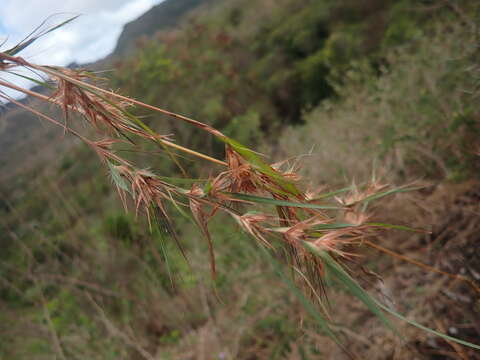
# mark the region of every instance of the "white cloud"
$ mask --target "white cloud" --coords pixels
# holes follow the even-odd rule
[[[13,46],[25,37],[46,19],[49,18],[48,25],[55,25],[75,15],[81,15],[78,19],[43,37],[19,54],[28,60],[40,64],[65,66],[73,62],[86,63],[94,61],[104,57],[113,51],[124,24],[135,19],[162,0],[1,0],[0,13],[0,44],[3,38],[8,37],[7,41],[0,50],[5,50]]]
[[[58,14],[49,19],[49,24],[58,23],[76,14],[81,14],[81,17],[46,36],[30,47],[22,55],[38,63],[47,63],[55,65],[66,65],[74,61],[82,63],[96,60],[109,54],[113,49],[124,24],[136,18],[160,1],[156,0],[51,0],[3,0],[0,9],[0,22],[6,33],[9,37],[9,41],[3,48],[13,45],[24,37],[43,21],[53,14]]]

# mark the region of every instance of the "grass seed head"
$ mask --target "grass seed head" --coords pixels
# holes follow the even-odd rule
[[[226,159],[229,170],[221,174],[230,180],[229,191],[234,192],[238,192],[253,193],[257,192],[258,185],[256,180],[257,176],[251,165],[246,161],[235,151],[229,146],[226,147]]]
[[[272,218],[269,214],[249,213],[241,215],[237,215],[232,213],[231,214],[244,230],[246,232],[259,241],[268,247],[272,249],[272,246],[266,237],[270,232],[267,228],[265,228],[262,224],[270,221]]]

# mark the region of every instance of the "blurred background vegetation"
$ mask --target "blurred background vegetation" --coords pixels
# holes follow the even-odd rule
[[[161,17],[176,19],[160,30],[158,15],[146,14],[123,33],[115,54],[91,68],[113,66],[109,81],[123,94],[198,119],[278,161],[300,155],[305,179],[317,186],[338,186],[368,180],[374,171],[384,176],[384,180],[398,185],[421,179],[427,187],[421,193],[398,196],[381,207],[377,217],[433,231],[429,234],[386,233],[379,241],[384,245],[448,271],[480,280],[478,241],[480,188],[478,184],[480,117],[478,108],[479,62],[478,5],[475,1],[415,0],[256,0],[200,1],[166,0]],[[346,355],[323,335],[248,237],[233,224],[219,219],[211,224],[219,275],[215,282],[209,276],[208,247],[198,230],[184,217],[174,221],[187,252],[189,265],[162,228],[151,231],[143,218],[125,213],[106,173],[90,149],[74,142],[58,145],[59,134],[48,128],[16,134],[14,121],[32,122],[23,113],[13,109],[3,114],[4,124],[0,123],[0,143],[5,150],[0,159],[0,359],[343,359]],[[368,252],[358,261],[384,278],[384,283],[366,282],[365,287],[391,298],[400,311],[442,331],[477,343],[480,336],[480,304],[477,296],[462,284],[451,284],[439,275],[427,274],[386,256]],[[408,345],[389,333],[358,304],[332,285],[331,312],[342,338],[359,358],[382,359],[478,359],[479,354],[400,324]],[[152,128],[162,133],[173,133],[178,143],[222,158],[223,147],[198,131],[143,110],[138,112]],[[125,155],[166,176],[179,176],[175,165],[151,144],[142,144],[142,151]],[[190,176],[208,177],[212,168],[183,158]]]

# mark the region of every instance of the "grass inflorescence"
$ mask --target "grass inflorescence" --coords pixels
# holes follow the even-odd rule
[[[188,261],[188,256],[182,246],[182,239],[177,235],[170,211],[177,211],[185,215],[186,209],[208,243],[211,274],[214,280],[217,272],[214,235],[209,232],[209,222],[220,213],[227,215],[246,233],[255,239],[276,266],[279,258],[286,260],[297,283],[302,285],[303,293],[290,282],[296,295],[329,336],[340,343],[330,326],[325,278],[327,273],[344,285],[349,292],[360,300],[386,324],[394,329],[384,312],[396,314],[394,310],[387,309],[358,285],[353,275],[347,272],[342,263],[355,262],[359,246],[369,246],[395,257],[396,254],[375,244],[371,239],[381,229],[415,230],[405,226],[386,224],[372,221],[371,203],[383,197],[417,188],[391,188],[375,179],[366,184],[323,193],[306,187],[290,162],[269,164],[262,155],[231,138],[209,125],[182,115],[124,96],[98,85],[105,80],[86,70],[33,64],[17,54],[37,38],[33,37],[11,49],[0,53],[0,71],[15,74],[20,68],[43,74],[48,80],[39,82],[51,90],[49,95],[24,88],[4,79],[0,79],[0,86],[18,91],[61,108],[64,115],[62,122],[0,91],[0,98],[9,101],[58,126],[77,137],[93,150],[108,171],[126,209],[132,208],[135,214],[144,213],[150,227],[159,226],[170,235]],[[201,130],[225,146],[224,159],[219,159],[176,143],[174,134],[159,134],[133,112],[135,107],[152,110]],[[134,162],[123,157],[116,147],[118,143],[135,148],[137,138],[157,144],[170,158],[191,185],[187,187],[179,186],[177,181],[170,181],[169,174],[156,174],[150,169],[139,167]],[[211,162],[216,171],[207,179],[189,179],[179,154],[201,161]],[[477,345],[449,337],[449,340],[480,349]],[[458,280],[466,281],[479,292],[478,286],[468,279],[454,276]],[[81,132],[73,123],[80,120],[86,125]],[[320,306],[313,309],[308,298],[316,299]],[[436,270],[417,262],[412,262],[430,271]],[[415,326],[424,327],[411,321]],[[439,336],[447,336],[434,331]]]

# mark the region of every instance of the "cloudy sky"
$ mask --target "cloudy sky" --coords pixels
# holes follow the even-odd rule
[[[66,25],[43,37],[19,54],[29,61],[42,65],[67,65],[73,62],[86,63],[105,57],[113,50],[123,27],[126,23],[135,19],[163,0],[0,0],[0,44],[6,41],[1,47],[0,51],[8,49],[23,39],[46,19],[48,19],[42,29],[58,24],[76,15],[81,15],[78,19]],[[17,77],[16,83],[25,85],[24,81],[19,82]]]
[[[7,43],[3,45],[1,49],[7,49],[26,36],[44,20],[49,18],[48,24],[52,25],[60,23],[72,16],[80,14],[80,18],[40,39],[21,55],[38,64],[66,65],[74,61],[81,63],[93,61],[108,55],[113,49],[124,24],[136,18],[162,0],[1,0],[0,13],[0,38],[8,38]]]

